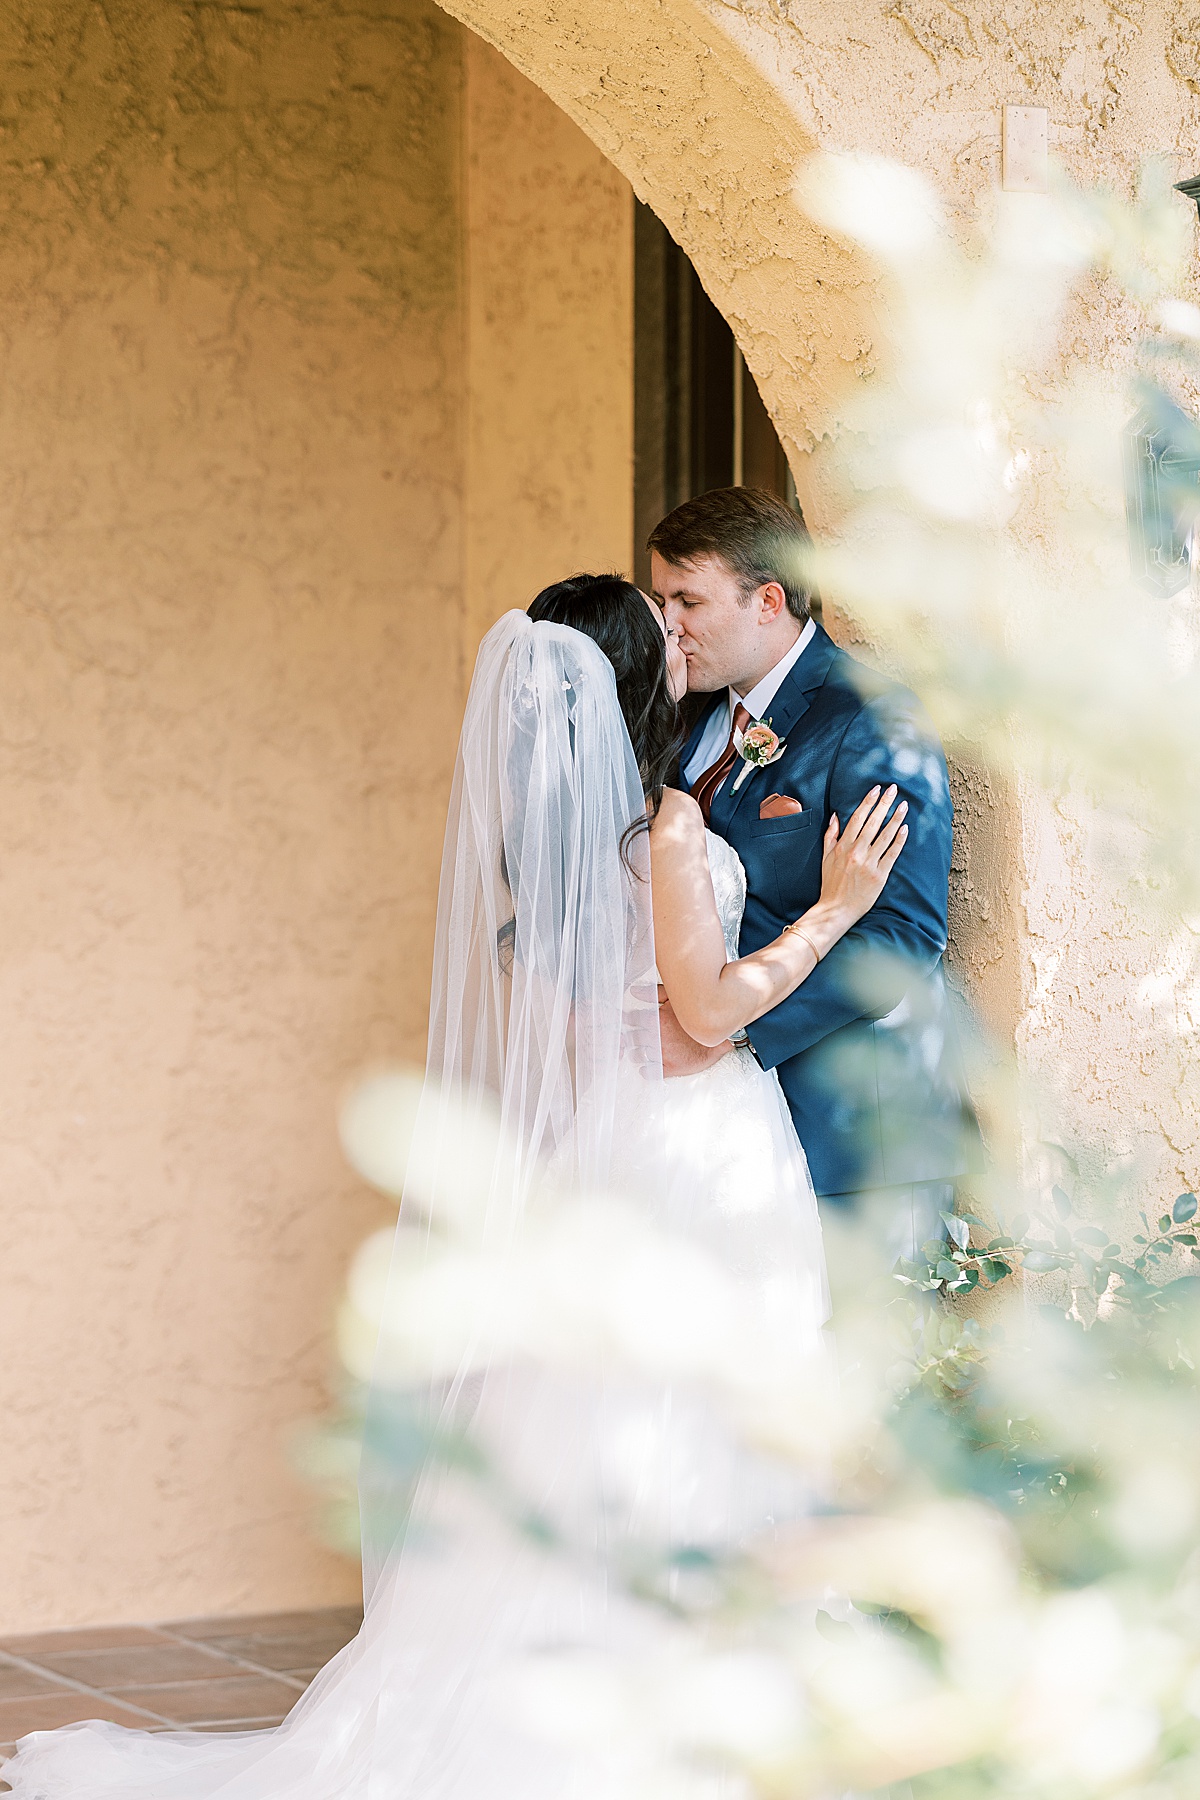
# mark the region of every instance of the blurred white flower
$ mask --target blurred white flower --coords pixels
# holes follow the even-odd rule
[[[943,206],[933,186],[917,171],[885,158],[862,154],[821,154],[810,159],[803,167],[796,192],[801,205],[816,222],[858,242],[873,253],[888,259],[910,257],[924,250],[940,237],[944,224]]]
[[[376,1071],[358,1080],[343,1101],[339,1118],[341,1145],[349,1163],[370,1184],[397,1199],[401,1198],[424,1080],[419,1070],[390,1069]]]
[[[805,1708],[795,1675],[782,1658],[761,1650],[740,1650],[680,1660],[653,1683],[653,1705],[666,1740],[694,1749],[720,1751],[753,1765],[775,1763],[794,1750],[805,1724]]]
[[[939,518],[966,522],[998,522],[1012,511],[1012,488],[1004,481],[1005,465],[981,428],[938,426],[912,432],[898,446],[899,473],[910,493],[928,512]]]
[[[1126,1549],[1135,1554],[1174,1549],[1189,1539],[1196,1529],[1198,1500],[1194,1474],[1160,1457],[1130,1470],[1122,1484],[1110,1515],[1113,1531]]]
[[[373,1372],[381,1382],[402,1386],[451,1376],[461,1367],[483,1366],[498,1355],[512,1354],[522,1336],[521,1296],[499,1260],[404,1227],[396,1232],[379,1231],[364,1243],[352,1264],[338,1330],[339,1351],[348,1370],[359,1379],[369,1379]]]
[[[1050,194],[1021,193],[1006,191],[997,196],[997,211],[993,250],[997,263],[1021,270],[1051,272],[1061,277],[1084,268],[1097,254],[1101,244],[1101,226],[1093,211],[1068,191]]]
[[[486,1217],[500,1230],[529,1184],[520,1148],[502,1129],[498,1112],[487,1095],[465,1096],[442,1090],[414,1070],[389,1069],[372,1072],[356,1084],[343,1102],[339,1121],[342,1146],[351,1165],[372,1185],[422,1211],[449,1230],[468,1235],[477,1233]]]
[[[620,1657],[597,1651],[577,1650],[556,1652],[546,1651],[514,1659],[500,1668],[491,1683],[491,1709],[527,1735],[563,1745],[606,1747],[617,1733],[626,1738],[634,1727],[635,1708],[628,1665]]]
[[[1155,321],[1162,330],[1173,336],[1200,342],[1200,307],[1178,298],[1170,297],[1160,301],[1154,311]]]
[[[1111,1791],[1115,1784],[1140,1769],[1156,1748],[1162,1721],[1154,1710],[1118,1698],[1089,1718],[1084,1726],[1074,1733],[1067,1732],[1053,1761],[1055,1765]]]
[[[1080,1331],[1065,1337],[1014,1294],[986,1365],[988,1450],[1013,1483],[1001,1500],[913,1500],[958,1477],[892,1433],[896,1391],[957,1321],[930,1314],[911,1347],[866,1308],[839,1312],[840,1387],[795,1322],[810,1310],[786,1280],[750,1305],[717,1257],[613,1196],[555,1196],[498,1136],[494,1118],[396,1073],[374,1077],[348,1101],[342,1127],[350,1159],[377,1186],[412,1203],[429,1225],[371,1239],[356,1259],[338,1332],[346,1366],[405,1384],[503,1359],[530,1359],[558,1377],[569,1413],[582,1372],[626,1383],[597,1441],[605,1491],[638,1495],[641,1522],[664,1539],[691,1443],[683,1428],[664,1447],[654,1403],[666,1385],[704,1443],[728,1445],[728,1464],[766,1452],[815,1486],[832,1454],[850,1475],[844,1514],[781,1527],[751,1545],[723,1616],[719,1573],[698,1578],[687,1604],[717,1607],[719,1629],[682,1611],[657,1615],[655,1647],[627,1657],[533,1656],[503,1677],[507,1716],[560,1741],[614,1748],[621,1772],[594,1800],[807,1800],[941,1770],[937,1792],[1081,1800],[1117,1793],[1190,1800],[1200,1778],[1180,1707],[1200,1720],[1200,1576],[1183,1574],[1169,1594],[1163,1570],[1195,1541],[1200,1504],[1193,1395],[1179,1375],[1200,1359],[1200,1343],[1181,1337],[1153,1370],[1109,1380],[1100,1349]],[[1174,196],[998,195],[994,229],[965,244],[923,177],[878,158],[817,156],[805,166],[796,192],[813,219],[887,261],[893,365],[856,384],[844,412],[845,518],[817,553],[821,588],[920,692],[964,763],[1021,795],[1019,874],[1026,894],[1075,895],[1084,862],[1115,874],[1118,899],[1033,938],[1034,987],[1023,995],[1025,1048],[1053,1042],[1062,1008],[1098,1000],[1080,976],[1081,940],[1109,936],[1132,956],[1143,933],[1135,907],[1174,909],[1155,962],[1130,983],[1139,1059],[1200,1030],[1193,913],[1200,899],[1200,643],[1190,594],[1165,605],[1130,586],[1120,435],[1135,406],[1121,369],[1095,356],[1086,319],[1114,305],[1169,334],[1150,348],[1194,412],[1200,307],[1165,294],[1193,225]],[[1024,1179],[1048,1193],[1067,1166],[1125,1173],[1133,1156],[1115,1120],[1098,1155],[1040,1116]],[[811,1628],[816,1595],[908,1614],[886,1627],[863,1617],[826,1639]],[[1099,1548],[1120,1570],[1110,1587],[1070,1588]],[[1032,1471],[1007,1463],[996,1420],[1034,1453]],[[1183,1158],[1194,1146],[1181,1074],[1174,1131]],[[980,1442],[961,1437],[954,1454],[977,1460]],[[1121,1310],[1113,1292],[1096,1299],[1100,1317]]]
[[[824,1650],[818,1662],[808,1672],[811,1690],[836,1713],[852,1719],[907,1706],[934,1693],[939,1684],[930,1668],[911,1647],[893,1637],[848,1632],[845,1642]]]
[[[1035,1618],[1027,1676],[1017,1705],[1017,1741],[1033,1766],[1049,1782],[1071,1774],[1108,1785],[1139,1768],[1156,1745],[1161,1723],[1154,1708],[1135,1697],[1135,1670],[1130,1641],[1113,1598],[1097,1588],[1053,1596],[1039,1608]]]
[[[1182,1697],[1185,1708],[1190,1715],[1196,1718],[1200,1718],[1200,1666],[1194,1666],[1187,1676],[1183,1686]]]
[[[806,1711],[795,1675],[783,1658],[761,1650],[703,1651],[678,1630],[664,1634],[660,1646],[623,1655],[574,1650],[546,1651],[514,1660],[501,1671],[493,1687],[493,1700],[520,1729],[549,1741],[609,1749],[618,1737],[649,1765],[665,1764],[671,1754],[720,1753],[751,1765],[775,1764],[793,1752],[805,1729]]]

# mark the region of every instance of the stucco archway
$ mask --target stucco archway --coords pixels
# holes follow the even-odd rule
[[[444,9],[497,49],[578,124],[668,227],[732,328],[784,442],[807,507],[821,524],[827,510],[801,460],[827,432],[840,389],[870,356],[874,274],[853,250],[822,233],[792,199],[797,169],[819,146],[748,51],[693,0],[660,0],[653,6],[623,0],[599,10],[587,0],[562,0],[541,9],[514,0],[444,0]]]

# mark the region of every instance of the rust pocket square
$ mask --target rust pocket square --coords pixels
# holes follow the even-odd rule
[[[759,813],[760,819],[780,818],[799,814],[804,810],[800,801],[794,798],[773,792],[760,802]]]

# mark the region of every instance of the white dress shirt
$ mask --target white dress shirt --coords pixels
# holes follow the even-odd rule
[[[728,742],[734,710],[739,703],[744,704],[753,721],[761,721],[767,713],[780,687],[815,635],[815,623],[810,617],[796,641],[771,670],[743,697],[729,687],[727,705],[715,707],[695,750],[683,770],[690,786],[718,760]]]

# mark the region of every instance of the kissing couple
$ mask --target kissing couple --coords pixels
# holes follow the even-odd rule
[[[25,1737],[3,1772],[18,1800],[584,1800],[622,1800],[654,1777],[652,1753],[570,1706],[522,1705],[513,1671],[556,1658],[672,1656],[684,1617],[703,1620],[709,1587],[687,1588],[685,1568],[718,1571],[818,1502],[821,1477],[781,1449],[806,1404],[817,1413],[835,1388],[819,1211],[869,1206],[894,1255],[939,1234],[965,1167],[970,1115],[957,1067],[944,975],[952,812],[944,752],[915,696],[844,653],[811,616],[807,534],[800,515],[769,494],[737,487],[709,492],[676,508],[651,534],[652,594],[614,575],[573,575],[497,622],[481,645],[462,730],[441,874],[426,1085],[390,1272],[379,1284],[379,1339],[363,1463],[365,1623],[275,1730],[147,1735],[97,1721]],[[696,1291],[711,1296],[708,1323],[732,1366],[763,1345],[794,1373],[790,1419],[731,1420],[727,1373],[696,1357]],[[608,1308],[569,1257],[548,1253],[558,1216],[576,1219],[619,1303]],[[594,1227],[609,1194],[629,1209],[628,1266]],[[543,1235],[536,1282],[518,1254],[533,1221]],[[422,1447],[416,1462],[394,1454],[397,1435]],[[689,1247],[682,1262],[654,1257],[667,1241]]]

